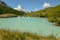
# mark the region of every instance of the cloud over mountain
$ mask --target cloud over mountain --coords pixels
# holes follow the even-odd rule
[[[36,8],[35,7],[35,11],[41,10]]]
[[[15,8],[14,9],[16,10],[21,11],[25,11],[27,10],[23,9],[21,5],[19,5]]]
[[[50,7],[51,7],[50,3],[45,2],[43,5],[43,8]]]

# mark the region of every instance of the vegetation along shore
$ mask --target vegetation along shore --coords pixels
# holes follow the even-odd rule
[[[36,17],[38,17],[47,18],[49,22],[55,23],[55,25],[60,26],[60,5],[57,5],[57,6],[45,8],[46,9],[39,10],[35,12],[32,12],[28,14],[25,14],[25,16]]]
[[[50,36],[44,37],[46,36],[37,35],[32,33],[26,32],[20,32],[15,30],[15,31],[4,30],[0,30],[0,40],[60,40],[60,38],[57,38],[52,35]]]

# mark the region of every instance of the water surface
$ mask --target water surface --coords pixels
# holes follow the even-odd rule
[[[18,17],[14,18],[0,18],[0,29],[6,29],[15,30],[19,30],[25,32],[30,32],[40,34],[44,36],[51,34],[54,34],[52,35],[60,37],[60,27],[54,26],[52,23],[48,22],[49,21],[45,18],[32,17]]]

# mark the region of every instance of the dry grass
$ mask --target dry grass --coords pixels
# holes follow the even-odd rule
[[[56,37],[52,36],[45,37],[41,36],[39,36],[35,34],[24,32],[14,31],[4,30],[0,30],[0,40],[60,40],[59,38],[57,39]]]

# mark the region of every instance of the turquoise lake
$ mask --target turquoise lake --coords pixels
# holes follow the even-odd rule
[[[17,17],[15,18],[0,18],[0,29],[4,29],[15,30],[19,30],[23,32],[28,32],[40,34],[44,36],[46,36],[52,34],[57,37],[60,37],[60,27],[56,26],[53,25],[55,24],[48,22],[47,18],[43,18],[35,17]]]

